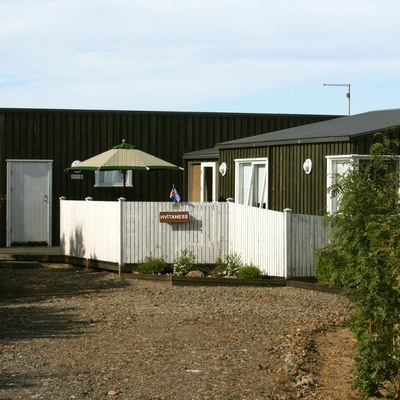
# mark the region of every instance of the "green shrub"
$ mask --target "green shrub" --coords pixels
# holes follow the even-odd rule
[[[400,333],[398,329],[400,321],[400,287],[396,286],[400,272],[400,223],[399,178],[396,168],[399,143],[393,142],[386,136],[377,135],[370,149],[370,156],[366,163],[358,165],[348,170],[345,175],[337,176],[329,192],[340,197],[339,210],[328,217],[330,251],[323,252],[320,273],[329,281],[342,283],[352,304],[351,311],[348,322],[356,340],[354,388],[361,390],[361,398],[381,397],[381,390],[394,386],[399,387],[400,343]]]
[[[236,253],[234,253],[226,255],[225,260],[223,260],[219,257],[216,262],[216,270],[220,275],[225,276],[236,276],[239,270],[243,267],[243,263],[242,259],[240,255]]]
[[[260,269],[256,266],[252,265],[248,265],[239,269],[237,273],[237,277],[241,279],[258,279],[262,277],[262,273]]]
[[[181,276],[185,275],[192,270],[196,262],[196,257],[192,249],[183,249],[179,258],[174,262],[173,267],[173,274],[176,275]]]
[[[335,247],[333,245],[321,249],[316,252],[316,276],[319,283],[326,284],[332,286],[336,286],[340,287],[343,286],[343,277],[339,271],[341,271],[340,265],[344,265],[345,262]]]
[[[164,274],[168,266],[167,264],[162,257],[158,258],[148,256],[138,264],[137,271],[138,272],[142,274]]]

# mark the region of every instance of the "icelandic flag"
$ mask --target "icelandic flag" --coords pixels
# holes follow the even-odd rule
[[[179,194],[175,188],[175,186],[173,185],[171,190],[170,195],[171,200],[175,203],[179,203],[180,199],[180,195]]]

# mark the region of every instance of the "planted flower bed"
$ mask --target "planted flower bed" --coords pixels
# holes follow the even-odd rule
[[[243,279],[232,277],[192,276],[161,275],[141,274],[134,273],[131,277],[134,279],[167,282],[173,285],[182,285],[189,286],[187,285],[222,286],[286,286],[286,280],[282,278],[267,278],[255,279],[249,278]]]

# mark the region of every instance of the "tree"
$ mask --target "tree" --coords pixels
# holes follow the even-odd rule
[[[375,142],[371,147],[369,158],[365,163],[354,162],[349,167],[349,171],[343,176],[337,176],[334,184],[330,189],[333,196],[339,196],[340,202],[339,210],[327,217],[330,234],[330,244],[319,254],[318,269],[323,265],[325,277],[330,283],[343,285],[354,306],[348,322],[357,340],[356,373],[355,387],[361,390],[364,396],[376,396],[383,387],[387,389],[400,381],[399,357],[400,333],[400,224],[399,179],[396,157],[393,150],[395,144],[384,135],[378,135]],[[400,398],[400,387],[397,386],[396,398]]]

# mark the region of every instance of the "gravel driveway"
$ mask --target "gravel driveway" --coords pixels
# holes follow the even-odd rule
[[[307,370],[307,362],[313,350],[310,334],[323,326],[341,323],[346,313],[346,302],[339,295],[286,287],[198,287],[172,286],[168,283],[133,280],[128,277],[118,278],[115,274],[88,270],[63,264],[51,264],[36,268],[18,268],[0,267],[0,399],[142,399],[197,399],[283,399],[296,398],[315,382],[312,373]]]

